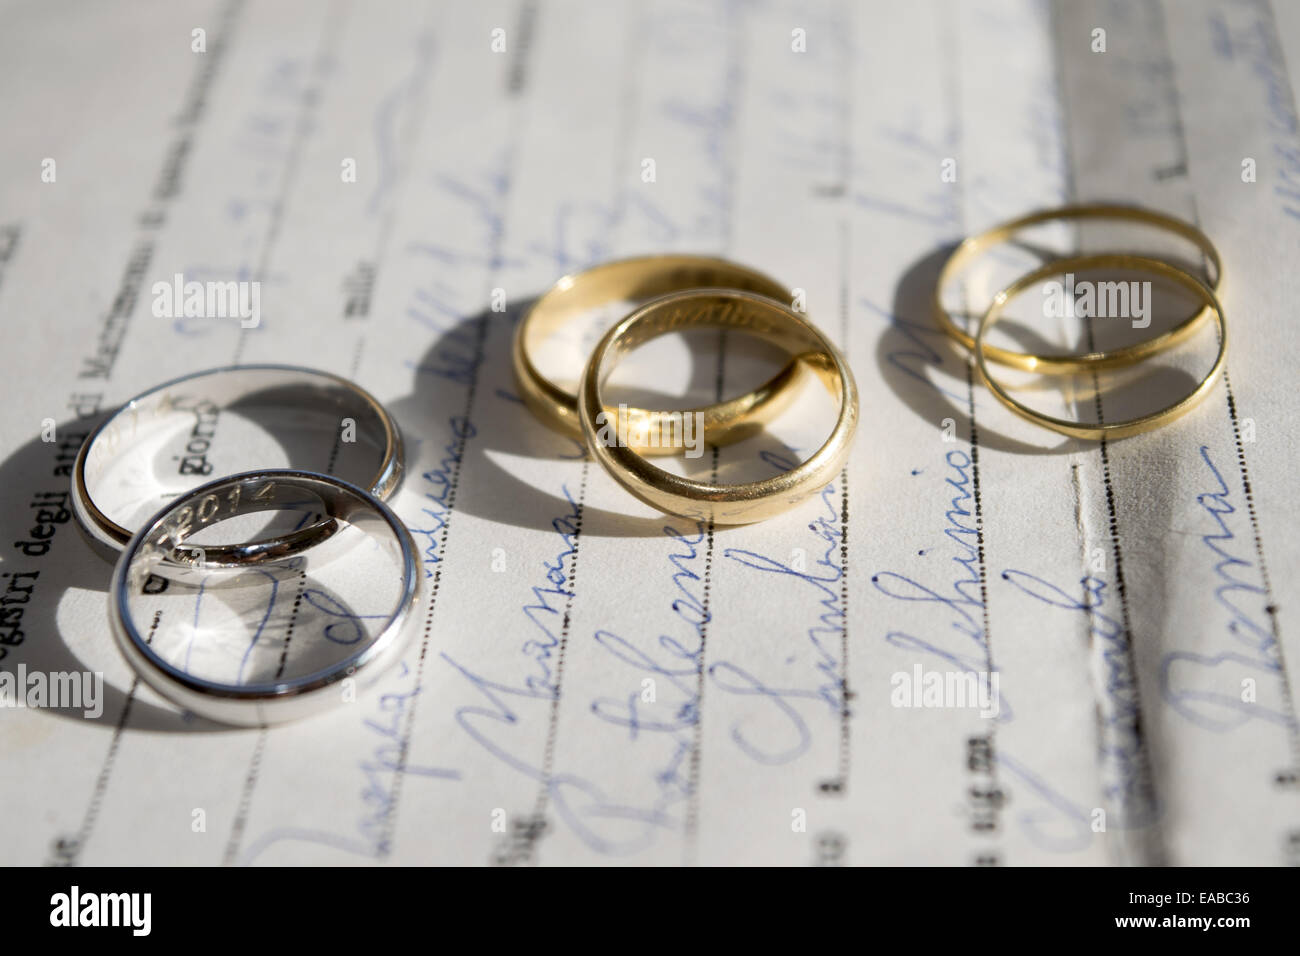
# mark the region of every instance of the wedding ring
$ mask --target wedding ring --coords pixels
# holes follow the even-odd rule
[[[609,302],[650,299],[671,292],[712,287],[750,291],[782,302],[789,300],[789,290],[763,274],[723,259],[698,255],[673,254],[637,257],[609,262],[564,277],[536,301],[518,325],[513,344],[513,362],[516,384],[525,403],[544,424],[561,433],[579,439],[583,434],[577,411],[578,398],[539,372],[531,357],[548,336],[586,311]],[[709,444],[724,445],[750,436],[778,415],[795,393],[802,369],[799,363],[792,361],[770,380],[750,393],[722,403],[689,410],[703,415],[704,437]],[[624,413],[648,429],[658,429],[664,412],[630,408]],[[646,456],[673,454],[671,449],[639,447],[635,450]]]
[[[177,450],[165,492],[182,492],[222,472],[218,450],[228,453],[239,448],[237,440],[218,445],[218,425],[223,412],[259,402],[290,414],[296,409],[337,414],[340,420],[352,419],[356,434],[369,439],[375,450],[375,465],[367,490],[386,500],[399,486],[403,470],[403,452],[400,431],[389,413],[373,396],[346,379],[322,371],[283,365],[251,365],[208,370],[168,381],[133,398],[102,422],[82,444],[73,468],[72,497],[77,522],[93,546],[111,561],[132,537],[135,512],[105,504],[110,465],[122,466],[122,459],[133,450],[157,450],[160,443],[175,432],[178,419],[191,426]],[[329,522],[317,522],[279,537],[233,545],[215,545],[207,549],[207,561],[212,566],[242,565],[264,552],[278,556],[315,547],[335,530]],[[156,474],[155,462],[146,460],[124,469],[126,481],[118,480],[150,512],[155,506],[144,483]]]
[[[951,254],[940,272],[933,294],[932,310],[939,325],[954,339],[970,351],[974,346],[974,338],[956,324],[942,301],[943,292],[956,276],[976,257],[989,248],[1005,242],[1019,232],[1039,224],[1060,220],[1097,220],[1133,222],[1158,227],[1182,237],[1200,250],[1214,275],[1210,290],[1217,293],[1223,278],[1221,259],[1213,243],[1200,229],[1179,219],[1144,208],[1112,204],[1090,204],[1062,207],[1033,213],[1001,224],[963,241]],[[1173,347],[1187,339],[1209,318],[1211,310],[1207,305],[1174,327],[1150,339],[1117,349],[1076,355],[1042,356],[986,345],[984,351],[988,360],[1019,369],[1047,374],[1068,374],[1086,370],[1127,366]]]
[[[974,352],[980,375],[991,392],[1005,405],[1022,418],[1066,435],[1086,439],[1119,438],[1147,431],[1183,415],[1200,402],[1213,387],[1225,363],[1228,335],[1223,308],[1212,289],[1192,275],[1161,260],[1128,254],[1099,254],[1065,258],[1049,263],[1021,277],[997,294],[980,320],[974,340]],[[1219,326],[1219,340],[1217,356],[1212,368],[1191,393],[1179,401],[1159,411],[1120,422],[1089,424],[1053,417],[1037,411],[1013,398],[1005,388],[993,378],[988,366],[990,348],[984,344],[988,332],[1000,318],[1009,302],[1031,285],[1070,270],[1088,270],[1093,269],[1120,269],[1150,272],[1176,282],[1197,296],[1204,304],[1204,311],[1213,313]]]
[[[739,290],[710,289],[667,294],[638,308],[608,331],[596,346],[584,370],[579,393],[579,412],[582,429],[592,453],[620,485],[640,500],[664,512],[719,524],[739,524],[762,520],[785,511],[824,489],[840,472],[848,456],[858,414],[858,398],[854,378],[835,346],[813,325],[786,306],[770,298]],[[650,464],[630,443],[610,431],[611,416],[602,400],[602,387],[620,359],[638,346],[661,335],[694,327],[715,327],[747,332],[779,346],[816,373],[839,404],[838,418],[830,437],[809,459],[792,470],[762,481],[718,486],[678,476]],[[664,414],[684,416],[690,412]]]
[[[326,475],[284,468],[228,476],[190,491],[153,516],[129,542],[118,561],[110,589],[110,620],[116,644],[141,679],[158,693],[188,711],[229,725],[260,726],[296,719],[346,699],[346,692],[365,685],[399,657],[410,638],[422,573],[410,532],[384,503],[362,489]],[[213,569],[199,558],[194,567],[173,563],[173,555],[207,526],[239,516],[287,507],[305,495],[319,500],[329,521],[362,531],[374,546],[347,548],[356,561],[381,555],[393,563],[395,578],[381,571],[381,586],[357,585],[369,597],[393,602],[378,613],[351,612],[339,599],[327,595],[316,601],[334,621],[313,640],[300,613],[306,591],[307,568],[328,570],[341,553],[307,552],[286,561],[263,554],[252,567]],[[193,674],[160,648],[154,635],[165,615],[193,627],[187,660],[198,637],[201,598],[215,601],[228,618],[236,597],[243,596],[253,609],[252,642],[241,633],[233,644],[244,653],[237,676],[255,647],[286,665],[292,636],[301,650],[303,673],[285,677],[278,672],[255,680],[215,680]],[[262,614],[259,594],[247,581],[264,586],[275,569],[298,585],[298,599],[278,598],[275,586]],[[328,651],[342,645],[348,649],[343,658],[318,665],[314,658],[321,647]],[[336,579],[356,580],[362,569],[353,562],[334,569]],[[272,638],[266,625],[279,612],[288,629]],[[213,659],[214,647],[198,647],[201,659]],[[361,627],[361,621],[380,621],[370,634]],[[330,627],[344,627],[344,634],[330,634]]]

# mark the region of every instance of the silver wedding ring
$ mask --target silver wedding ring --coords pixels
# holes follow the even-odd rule
[[[409,641],[422,581],[422,570],[410,533],[388,506],[366,490],[327,475],[291,469],[272,469],[229,476],[203,485],[173,501],[147,521],[123,549],[110,588],[110,617],[115,641],[144,683],[187,711],[230,725],[261,726],[296,719],[347,699],[350,680],[363,687],[400,657]],[[320,605],[335,622],[314,632],[299,619],[296,633],[292,627],[306,590],[307,568],[326,570],[341,556],[327,543],[290,559],[267,552],[249,558],[245,567],[214,568],[203,557],[206,548],[188,543],[210,526],[245,515],[294,507],[305,497],[319,504],[322,516],[337,527],[359,530],[372,541],[368,548],[351,544],[349,554],[385,558],[399,570],[395,581],[381,572],[386,588],[358,587],[361,599],[391,602],[391,607],[351,610],[340,600],[327,594]],[[194,675],[174,649],[160,648],[155,637],[169,599],[183,610],[181,626],[199,630],[198,596],[205,594],[228,619],[242,597],[259,608],[252,616],[252,639],[238,632],[232,645],[247,658],[254,649],[279,660],[282,671],[289,656],[289,633],[297,642],[302,673],[261,675],[242,679],[242,667],[228,680]],[[257,585],[264,587],[273,569],[298,584],[298,601],[279,600],[290,628],[271,635],[265,625],[278,601],[275,587],[261,622]],[[335,570],[337,580],[352,580],[359,572],[354,560]],[[346,650],[339,660],[316,661],[320,648]],[[178,554],[197,554],[193,563],[177,559]],[[344,627],[344,634],[330,634],[330,628]],[[204,645],[199,653],[212,655],[212,648]]]
[[[134,534],[130,517],[116,512],[101,500],[106,471],[111,462],[120,465],[128,448],[148,448],[168,426],[174,428],[177,416],[193,417],[194,426],[176,455],[170,483],[182,492],[222,471],[214,460],[216,426],[223,412],[260,401],[276,407],[335,414],[354,423],[355,431],[376,449],[374,468],[365,485],[374,496],[385,501],[399,486],[404,468],[401,435],[391,415],[373,396],[346,379],[321,371],[285,365],[251,365],[212,369],[172,380],[134,397],[99,425],[83,444],[74,465],[72,483],[74,515],[89,540],[104,557],[115,558]],[[327,519],[279,536],[236,544],[215,544],[206,548],[206,563],[213,567],[245,566],[266,557],[282,557],[316,547],[338,529]],[[147,460],[135,466],[148,469],[153,463]]]

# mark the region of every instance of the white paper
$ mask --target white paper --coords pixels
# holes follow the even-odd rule
[[[1300,840],[1300,751],[1292,675],[1300,650],[1293,614],[1300,561],[1294,456],[1295,255],[1300,251],[1300,142],[1288,65],[1300,54],[1300,21],[1285,3],[1086,3],[366,3],[80,4],[73,11],[15,2],[1,12],[0,304],[5,340],[0,604],[11,640],[0,668],[103,673],[104,709],[98,720],[25,708],[0,712],[0,854],[6,863],[121,864],[1233,864],[1294,864]],[[403,662],[353,704],[274,730],[232,730],[190,718],[136,682],[108,633],[109,564],[91,552],[70,520],[41,521],[95,415],[168,378],[235,361],[304,364],[353,378],[392,409],[407,440],[407,480],[392,505],[412,530],[429,576],[417,635]],[[755,526],[710,530],[639,506],[570,440],[546,431],[516,399],[509,354],[518,308],[564,274],[610,258],[669,250],[727,255],[804,292],[809,314],[845,351],[861,394],[861,423],[845,475],[795,511]],[[1063,440],[1013,417],[957,358],[928,313],[934,271],[947,243],[1032,209],[1097,198],[1144,204],[1196,222],[1220,248],[1231,337],[1227,378],[1191,414],[1153,433],[1106,444]],[[156,317],[150,288],[177,275],[261,282],[261,324]],[[997,675],[999,710],[897,705],[916,673]],[[666,343],[644,384],[685,392],[714,384],[713,363]],[[754,468],[771,435],[719,453],[721,468]],[[735,395],[751,369],[737,340],[723,390]],[[795,413],[780,438],[807,444],[823,434]],[[1044,408],[1083,410],[1091,401],[1049,390]],[[996,287],[970,279],[970,308]]]

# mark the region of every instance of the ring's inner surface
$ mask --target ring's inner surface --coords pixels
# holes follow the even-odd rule
[[[1214,364],[1218,353],[1218,323],[1212,320],[1174,349],[1163,351],[1128,367],[1078,372],[1071,375],[1040,375],[987,364],[996,385],[1034,413],[1087,427],[1133,421],[1175,405],[1196,390]],[[991,307],[983,341],[987,344],[1025,343],[1035,326],[1052,325],[1058,317],[1042,315],[1042,303],[1056,293],[1064,274],[1074,275],[1077,282],[1139,283],[1134,299],[1139,296],[1154,325],[1162,317],[1185,316],[1203,308],[1217,320],[1209,301],[1193,276],[1157,260],[1146,265],[1126,254],[1100,254],[1075,257],[1041,267],[1008,286],[1006,300]],[[1145,318],[1133,310],[1124,314],[1096,316],[1080,319],[1078,335],[1084,346],[1108,335],[1114,340],[1114,325],[1145,324]],[[1012,330],[1012,336],[998,337],[1004,328]]]
[[[791,292],[763,274],[724,260],[692,255],[643,256],[604,264],[563,279],[532,305],[521,329],[515,356],[524,396],[539,416],[555,429],[581,434],[576,412],[576,391],[586,359],[604,331],[646,301],[668,293],[705,288],[737,289],[789,303]],[[720,394],[716,389],[718,358],[696,353],[678,343],[667,343],[644,363],[633,363],[624,371],[632,386],[614,404],[627,406],[630,414],[654,430],[683,408],[702,412],[710,445],[726,445],[747,437],[787,406],[802,373],[799,364],[789,361],[776,365],[742,352],[733,356],[730,379],[734,385]],[[656,456],[665,453],[653,447],[641,447],[641,453]]]
[[[525,343],[530,354],[539,349],[548,337],[589,310],[608,303],[625,302],[642,302],[672,292],[702,288],[725,288],[749,291],[781,301],[788,301],[789,291],[773,280],[737,265],[726,265],[691,256],[664,256],[613,262],[595,267],[561,282],[535,303],[530,314]]]
[[[145,639],[150,655],[190,678],[245,689],[264,689],[334,671],[374,643],[402,606],[406,586],[402,546],[394,529],[368,501],[333,485],[288,480],[271,475],[225,482],[204,495],[179,503],[148,529],[124,576],[124,613],[134,631]],[[267,555],[238,569],[206,566],[200,542],[206,533],[254,514],[294,507],[311,507],[330,519],[334,532],[318,546],[287,556]]]
[[[713,457],[655,460],[665,472],[720,485],[732,485],[763,480],[792,469],[825,443],[838,421],[844,389],[838,368],[824,350],[823,340],[812,327],[792,320],[777,304],[761,299],[732,296],[725,292],[709,292],[653,303],[634,321],[629,321],[602,357],[596,372],[602,400],[608,408],[610,401],[606,383],[629,354],[663,336],[692,329],[721,329],[755,337],[798,361],[801,367],[815,374],[807,377],[782,414],[729,448],[714,461]],[[622,443],[616,427],[605,432],[606,442]],[[825,391],[810,385],[813,377],[821,381]]]
[[[88,497],[104,518],[131,532],[164,503],[214,478],[255,468],[298,468],[328,473],[363,487],[370,487],[385,462],[387,447],[382,416],[361,394],[322,377],[272,369],[237,369],[189,379],[146,395],[115,413],[86,452],[85,477]],[[272,535],[285,531],[283,518],[272,515],[255,534]]]
[[[1025,274],[1052,261],[1085,254],[1122,253],[1158,258],[1196,275],[1213,287],[1220,281],[1220,270],[1213,245],[1192,226],[1173,220],[1166,223],[1145,218],[1146,214],[1131,210],[1120,212],[1101,207],[1083,210],[1073,219],[1044,213],[1015,228],[1002,227],[960,245],[944,265],[935,290],[940,303],[957,328],[971,335],[994,294]],[[1099,322],[1087,331],[1081,325],[1094,311],[1104,318],[1121,311],[1144,309],[1145,303],[1130,300],[1131,281],[1138,277],[1061,275],[1052,289],[1034,303],[1051,321],[1023,325],[1009,320],[988,343],[990,359],[998,360],[998,350],[1062,359],[1092,353],[1130,350],[1187,324],[1212,324],[1209,313],[1189,297],[1187,306],[1137,318],[1139,323]],[[1168,342],[1173,348],[1181,338]]]

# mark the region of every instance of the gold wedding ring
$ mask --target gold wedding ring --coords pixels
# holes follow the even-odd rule
[[[513,345],[513,365],[517,387],[525,403],[542,422],[554,430],[578,438],[582,436],[576,396],[543,376],[530,357],[548,336],[586,311],[609,302],[649,299],[673,292],[704,288],[745,290],[780,301],[788,301],[789,290],[761,273],[720,258],[677,254],[636,257],[605,263],[562,278],[532,306],[517,327]],[[803,366],[793,360],[770,380],[752,392],[729,401],[682,412],[666,412],[631,408],[623,411],[635,424],[634,432],[657,434],[667,415],[702,414],[704,440],[713,445],[725,445],[753,435],[767,422],[776,417],[794,395]],[[674,454],[675,449],[636,445],[640,455]]]
[[[749,292],[716,288],[667,294],[640,307],[609,330],[596,346],[583,372],[577,403],[582,430],[594,456],[619,484],[640,500],[664,512],[718,524],[740,524],[763,520],[785,511],[825,488],[840,472],[847,458],[858,418],[858,396],[852,373],[834,345],[813,325],[779,301]],[[777,345],[818,375],[839,405],[838,419],[829,438],[809,459],[792,470],[764,480],[737,484],[710,484],[678,476],[650,464],[630,443],[621,442],[621,429],[614,428],[602,397],[602,387],[620,360],[637,347],[661,335],[696,327],[715,327],[746,332]]]
[[[1112,204],[1087,204],[1040,211],[1004,223],[965,240],[957,246],[942,268],[934,289],[932,307],[935,318],[945,331],[968,350],[974,349],[975,338],[958,326],[941,301],[944,290],[973,259],[989,248],[1005,242],[1019,232],[1036,225],[1056,220],[1100,220],[1133,222],[1158,227],[1182,237],[1200,249],[1213,273],[1213,281],[1209,288],[1212,294],[1217,292],[1222,282],[1223,272],[1220,256],[1210,239],[1198,228],[1181,220],[1144,208]],[[1212,308],[1207,305],[1176,326],[1150,339],[1112,350],[1065,356],[1042,356],[986,345],[982,352],[987,360],[1026,371],[1033,371],[1043,374],[1066,374],[1089,370],[1127,366],[1175,346],[1188,338],[1208,319]]]
[[[973,341],[976,361],[980,375],[989,389],[1001,402],[1022,418],[1066,435],[1085,439],[1118,438],[1144,432],[1183,415],[1200,402],[1213,387],[1225,363],[1228,337],[1223,309],[1213,290],[1194,276],[1161,260],[1129,254],[1098,254],[1065,258],[1051,262],[1021,277],[997,294],[981,319]],[[1196,295],[1204,304],[1202,312],[1213,313],[1219,326],[1219,340],[1217,356],[1212,369],[1191,393],[1179,401],[1159,411],[1121,422],[1089,424],[1053,417],[1037,411],[1013,398],[1003,386],[993,378],[988,366],[993,349],[984,344],[988,332],[1000,318],[1009,302],[1031,285],[1068,271],[1105,268],[1124,269],[1153,273],[1176,282]]]

